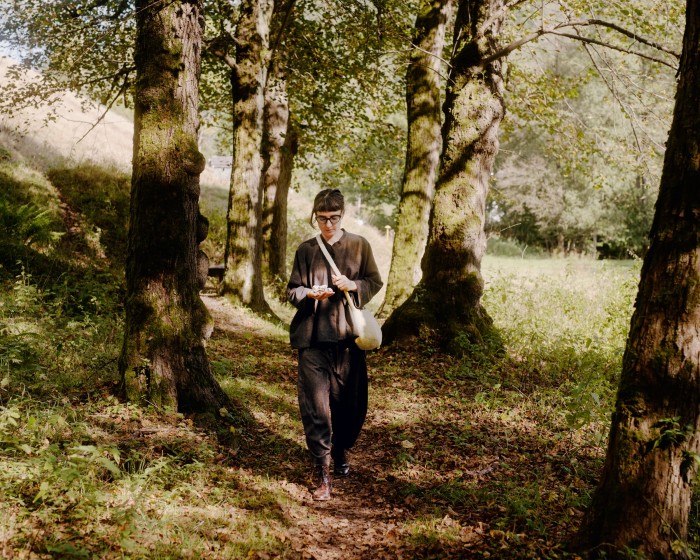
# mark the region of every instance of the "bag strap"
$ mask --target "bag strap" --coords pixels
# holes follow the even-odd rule
[[[321,250],[334,273],[338,276],[342,275],[341,274],[333,259],[322,241],[321,234],[316,235],[316,239],[321,249]],[[347,299],[349,304],[354,307],[357,307],[349,295],[347,290],[343,290]]]

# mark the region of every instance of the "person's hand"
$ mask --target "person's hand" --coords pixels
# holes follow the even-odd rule
[[[314,285],[312,289],[306,296],[310,298],[319,301],[325,300],[335,294],[334,290],[324,285],[318,286]]]
[[[345,291],[357,291],[357,285],[354,281],[349,279],[344,275],[337,276],[332,274],[332,280],[335,286],[337,286],[340,290]]]

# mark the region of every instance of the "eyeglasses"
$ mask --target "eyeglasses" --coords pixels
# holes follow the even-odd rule
[[[326,225],[330,222],[333,225],[338,224],[342,217],[341,215],[335,215],[328,217],[320,216],[316,216],[315,220],[316,220],[317,223]]]

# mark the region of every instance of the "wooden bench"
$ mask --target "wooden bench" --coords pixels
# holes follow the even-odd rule
[[[213,265],[209,266],[208,271],[208,276],[216,279],[220,282],[223,280],[225,271],[225,264],[220,264],[218,265]]]

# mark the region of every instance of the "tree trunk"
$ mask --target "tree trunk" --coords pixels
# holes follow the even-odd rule
[[[287,282],[286,259],[287,229],[287,202],[292,174],[294,157],[297,151],[297,139],[291,123],[286,85],[286,75],[282,63],[278,60],[279,50],[271,65],[266,91],[263,151],[263,182],[265,194],[263,217],[263,251],[267,265],[268,279],[276,285]]]
[[[421,278],[420,262],[429,235],[429,220],[441,147],[441,132],[442,114],[440,104],[441,73],[443,48],[445,44],[445,31],[452,12],[453,0],[422,0],[415,25],[410,62],[406,74],[406,93],[408,129],[405,167],[402,182],[402,192],[386,294],[382,307],[381,315],[396,308],[405,301]]]
[[[225,271],[223,291],[232,294],[243,304],[260,311],[270,311],[264,299],[262,272],[262,208],[263,192],[261,176],[262,170],[261,150],[263,122],[264,96],[269,60],[269,33],[274,4],[274,0],[243,0],[240,9],[241,16],[236,29],[236,67],[232,74],[234,136],[233,141],[233,161],[227,220],[227,238],[225,252]]]
[[[383,328],[387,342],[423,334],[449,348],[463,334],[478,341],[484,332],[491,329],[491,321],[479,302],[484,289],[480,267],[486,244],[484,229],[486,198],[489,178],[498,147],[498,129],[504,113],[503,86],[500,60],[483,63],[483,59],[496,51],[498,34],[505,13],[503,0],[460,1],[455,26],[455,45],[445,102],[445,122],[443,126],[443,149],[430,222],[430,235],[422,261],[423,278],[406,302],[392,313]]]
[[[671,126],[654,219],[650,236],[651,244],[643,265],[639,289],[623,362],[623,367],[602,478],[577,539],[577,549],[631,549],[648,558],[687,557],[682,552],[687,533],[690,502],[699,449],[700,405],[700,250],[698,219],[700,212],[700,80],[700,0],[688,0],[685,31],[673,121]]]
[[[205,165],[205,159],[198,149],[198,85],[200,69],[200,50],[203,22],[201,0],[154,4],[149,0],[137,0],[137,30],[135,57],[137,76],[135,98],[135,127],[127,269],[126,326],[122,352],[119,363],[123,389],[128,398],[182,411],[216,410],[231,403],[212,375],[203,343],[213,327],[211,319],[199,296],[202,280],[201,271],[207,269],[207,259],[197,246],[207,235],[207,222],[199,213],[199,176]]]

